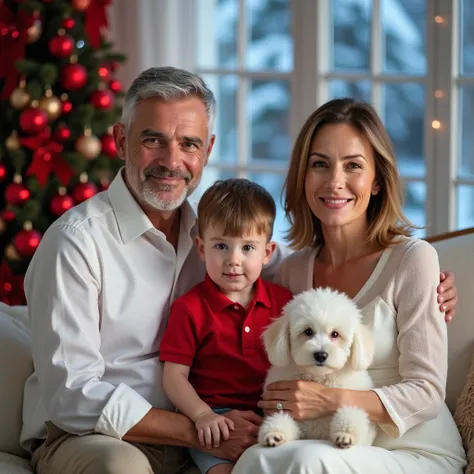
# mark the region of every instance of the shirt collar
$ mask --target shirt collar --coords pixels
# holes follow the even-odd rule
[[[122,240],[125,245],[135,239],[154,227],[150,220],[131,193],[126,184],[123,177],[123,172],[124,168],[121,168],[109,187],[107,192],[116,218]],[[196,217],[195,208],[186,200],[181,207],[181,225],[183,230],[193,238],[197,232]]]
[[[218,286],[212,281],[206,272],[205,282],[204,283],[207,298],[210,306],[214,313],[220,312],[227,307],[235,304],[219,290]],[[271,308],[271,301],[266,288],[260,276],[255,283],[255,295],[253,300],[255,303],[259,303],[268,308]]]

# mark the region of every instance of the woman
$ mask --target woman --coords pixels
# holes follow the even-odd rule
[[[281,381],[271,385],[263,394],[260,406],[269,413],[275,411],[278,401],[295,419],[307,419],[330,415],[341,406],[348,405],[362,407],[379,426],[379,433],[372,447],[359,446],[344,450],[322,441],[302,440],[275,448],[252,447],[243,454],[232,473],[298,474],[302,473],[329,474],[371,473],[384,474],[462,474],[465,456],[457,429],[444,400],[447,369],[447,329],[435,300],[439,269],[436,251],[426,242],[408,237],[410,225],[403,215],[400,183],[390,139],[372,106],[347,99],[338,99],[325,104],[310,116],[300,132],[293,151],[286,187],[286,212],[292,225],[289,234],[290,242],[299,250],[283,263],[278,282],[296,293],[312,287],[330,287],[347,293],[361,307],[364,322],[371,327],[375,341],[375,357],[370,370],[376,389],[369,391],[330,389],[309,381]]]

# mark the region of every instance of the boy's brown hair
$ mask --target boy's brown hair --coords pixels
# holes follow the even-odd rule
[[[224,235],[233,236],[240,236],[248,232],[255,231],[260,234],[266,235],[269,242],[273,232],[273,226],[276,214],[276,207],[272,195],[261,186],[249,180],[232,178],[218,181],[206,190],[199,202],[198,209],[198,222],[199,234],[203,238],[203,232],[209,226],[214,225],[223,226]]]

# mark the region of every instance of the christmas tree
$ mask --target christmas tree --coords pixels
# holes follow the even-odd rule
[[[111,0],[0,0],[0,273],[0,300],[8,304],[24,304],[23,277],[43,234],[53,221],[70,208],[104,189],[120,167],[110,129],[120,115],[121,84],[113,75],[124,56],[113,51],[113,45],[104,39],[104,30],[107,25],[106,10]]]

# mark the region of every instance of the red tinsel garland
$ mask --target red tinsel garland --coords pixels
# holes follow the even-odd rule
[[[0,0],[0,80],[4,80],[4,84],[0,92],[0,100],[5,100],[9,98],[13,90],[17,87],[19,80],[19,73],[14,66],[15,62],[24,58],[26,46],[27,30],[33,25],[34,19],[24,11],[19,9],[18,14],[14,15],[4,3]]]
[[[111,0],[92,0],[89,6],[85,12],[85,31],[90,44],[93,48],[97,48],[100,46],[101,38],[101,29],[108,26],[107,16],[105,11],[106,7],[110,5]]]

